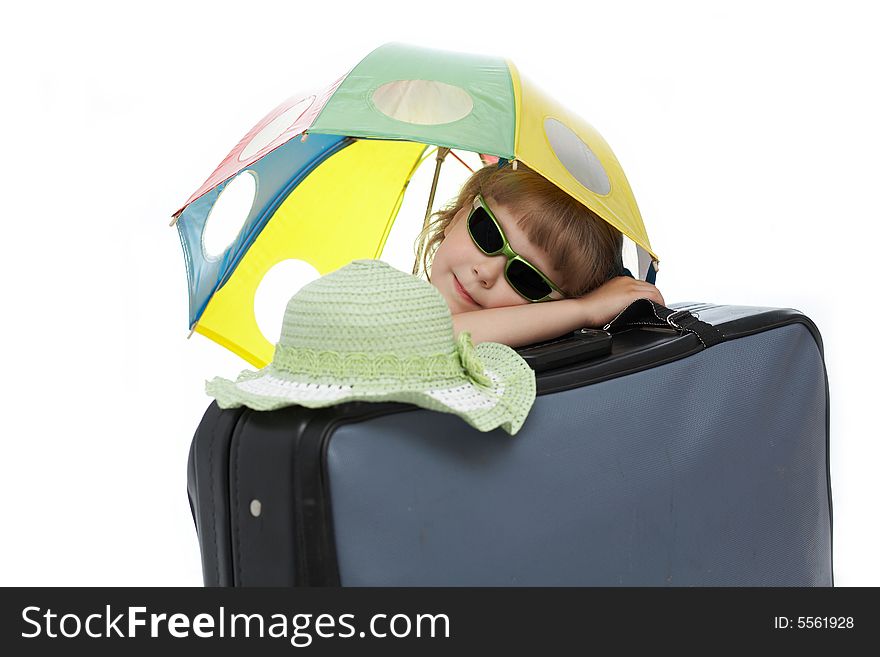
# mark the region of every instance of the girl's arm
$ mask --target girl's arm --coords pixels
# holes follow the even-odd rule
[[[612,279],[582,297],[539,303],[483,309],[452,315],[455,336],[462,330],[470,331],[474,345],[480,342],[498,342],[513,347],[518,347],[554,338],[583,327],[602,327],[630,303],[639,298],[648,298],[665,306],[665,301],[657,288],[652,284],[626,276],[620,276]]]
[[[581,308],[577,299],[564,299],[550,302],[482,309],[452,315],[454,332],[457,336],[461,330],[470,331],[474,345],[481,342],[498,342],[513,347],[518,347],[553,338],[587,325]]]

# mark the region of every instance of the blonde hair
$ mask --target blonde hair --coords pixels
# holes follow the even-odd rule
[[[461,208],[470,206],[478,192],[505,207],[518,217],[517,224],[524,228],[529,241],[549,255],[553,268],[563,273],[564,281],[555,281],[567,297],[581,296],[621,273],[623,234],[591,210],[521,162],[517,162],[517,167],[488,165],[474,172],[461,188],[457,199],[432,214],[427,225],[416,239],[414,275],[423,271],[430,282],[430,269],[434,254],[444,238],[444,231]]]

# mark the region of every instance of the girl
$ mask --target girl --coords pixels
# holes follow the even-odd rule
[[[515,170],[503,161],[502,166],[488,165],[476,171],[462,187],[456,202],[434,214],[417,240],[416,273],[421,269],[445,298],[452,314],[455,335],[463,330],[470,331],[474,343],[493,341],[517,347],[553,338],[582,327],[602,327],[631,302],[645,297],[665,306],[664,299],[655,285],[623,275],[621,233],[573,198],[519,161]]]

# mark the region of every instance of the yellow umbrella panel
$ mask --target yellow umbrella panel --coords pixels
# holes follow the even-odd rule
[[[402,200],[403,193],[426,147],[419,143],[379,140],[358,140],[328,158],[296,187],[278,208],[235,268],[235,273],[212,295],[194,330],[226,347],[257,367],[264,367],[272,358],[274,347],[263,335],[257,324],[253,302],[259,283],[271,268],[286,259],[297,259],[310,263],[321,274],[329,273],[355,259],[379,257]]]

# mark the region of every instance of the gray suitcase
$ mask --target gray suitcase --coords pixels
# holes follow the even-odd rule
[[[323,409],[293,407],[267,412],[209,406],[193,438],[188,465],[188,494],[198,536],[206,586],[833,586],[828,387],[821,336],[814,323],[798,310],[686,303],[665,307],[639,299],[604,328],[612,335],[610,354],[577,357],[574,335],[537,346],[536,372],[538,396],[520,433],[479,432],[457,417],[404,404],[353,402]]]

